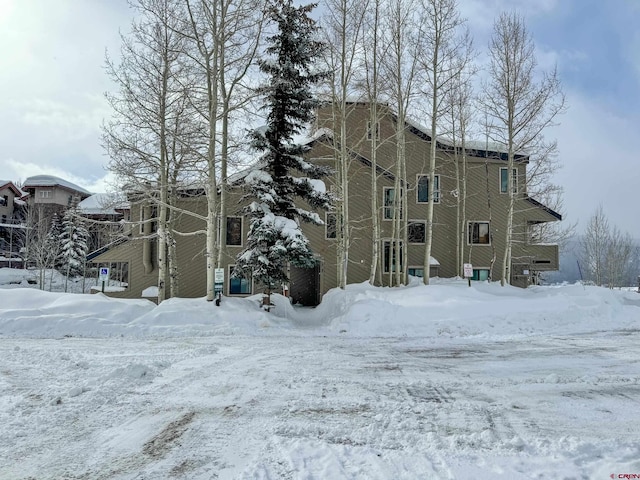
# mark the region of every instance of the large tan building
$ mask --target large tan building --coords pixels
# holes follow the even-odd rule
[[[349,123],[349,213],[351,229],[351,247],[349,251],[348,284],[368,281],[372,251],[372,215],[377,215],[381,226],[380,253],[381,284],[389,284],[390,274],[401,260],[409,275],[422,276],[428,202],[434,200],[434,218],[431,275],[454,277],[460,273],[459,256],[456,245],[460,230],[457,220],[460,191],[456,173],[462,171],[462,155],[454,156],[453,148],[445,142],[437,142],[435,189],[429,193],[428,172],[431,138],[419,125],[406,124],[406,183],[401,194],[407,205],[408,239],[398,259],[393,255],[391,246],[396,154],[396,117],[390,113],[381,117],[375,128],[370,128],[368,104],[351,104]],[[502,263],[509,201],[506,153],[478,148],[466,150],[466,209],[462,258],[473,265],[474,279],[484,280],[489,277],[492,263],[495,278]],[[528,196],[526,189],[527,156],[516,157],[516,168],[511,173],[516,195],[510,277],[511,284],[524,286],[535,283],[539,272],[558,270],[558,245],[536,243],[532,231],[536,224],[561,220],[561,216]],[[290,293],[294,300],[305,305],[317,305],[324,293],[338,285],[337,276],[335,212],[325,212],[325,226],[302,225],[319,262],[315,269],[290,269]],[[151,225],[146,233],[136,228],[129,239],[93,258],[94,262],[127,272],[126,289],[113,295],[138,299],[146,288],[157,285],[156,246]],[[239,203],[242,193],[242,174],[231,191],[226,220],[226,237],[223,242],[225,278],[224,295],[246,295],[258,292],[250,282],[230,277],[236,255],[243,249],[249,223],[241,216]],[[177,252],[180,275],[178,295],[184,297],[206,296],[204,236],[191,236],[177,236]],[[307,156],[308,161],[333,167],[335,150],[331,135],[316,135]],[[172,227],[185,233],[205,230],[203,221],[184,213],[173,216]],[[184,191],[180,207],[205,215],[206,201],[201,192]],[[377,192],[371,192],[372,165],[370,152],[372,135],[377,135],[380,144],[377,155]],[[330,131],[331,114],[320,109],[315,127],[318,132]],[[135,203],[131,207],[131,219],[146,219],[153,209]],[[371,212],[371,195],[378,196],[378,212]],[[327,189],[332,187],[332,177],[325,179]]]

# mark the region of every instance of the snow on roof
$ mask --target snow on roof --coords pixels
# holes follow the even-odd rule
[[[49,175],[35,175],[37,176],[28,177],[23,184],[23,188],[42,187],[51,187],[58,186],[91,196],[91,192],[73,183],[55,176]]]
[[[129,204],[125,199],[123,195],[116,193],[99,193],[90,196],[83,200],[78,205],[78,209],[80,213],[87,215],[117,215],[121,213],[116,210],[129,209]]]
[[[503,153],[509,153],[505,146],[496,142],[491,142],[476,140],[466,140],[465,143],[467,149],[471,149],[490,152]],[[425,135],[431,138],[430,131],[431,129],[424,126],[414,119],[407,117],[405,120],[408,125],[418,130]],[[441,144],[452,147],[454,142],[449,138],[442,136],[437,136],[436,139]],[[516,152],[517,155],[526,155],[526,153],[520,152]],[[460,147],[460,143],[456,146]]]
[[[0,180],[0,189],[6,188],[10,188],[14,190],[17,195],[22,196],[26,193],[24,192],[17,187],[11,180]]]

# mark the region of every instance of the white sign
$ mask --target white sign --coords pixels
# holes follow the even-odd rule
[[[474,277],[473,276],[473,268],[472,264],[468,263],[464,263],[466,264],[463,264],[464,276],[466,278]]]
[[[109,273],[110,269],[107,267],[100,267],[99,272],[99,276],[98,280],[101,282],[105,282],[109,280]]]
[[[214,272],[214,282],[217,283],[224,284],[224,268],[216,268]]]

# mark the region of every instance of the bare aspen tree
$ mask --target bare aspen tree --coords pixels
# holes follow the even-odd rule
[[[581,259],[588,279],[600,287],[605,282],[606,262],[610,240],[610,226],[601,204],[590,218],[583,235],[581,242]]]
[[[107,72],[120,91],[106,96],[114,112],[113,117],[103,128],[103,141],[110,158],[109,168],[131,189],[142,194],[146,203],[155,205],[157,212],[157,238],[158,302],[163,301],[168,295],[166,281],[168,273],[167,240],[170,236],[169,212],[170,204],[169,192],[173,189],[170,179],[177,176],[183,161],[182,155],[176,152],[177,137],[183,135],[189,115],[184,115],[185,99],[182,58],[184,41],[176,31],[181,21],[180,4],[175,0],[138,0],[131,5],[140,15],[140,20],[132,23],[131,35],[122,35],[121,60],[119,64],[115,64],[107,57]]]
[[[446,93],[446,100],[448,104],[449,116],[449,129],[452,142],[456,186],[455,190],[456,208],[456,271],[459,276],[463,277],[463,271],[465,247],[466,218],[468,194],[467,188],[468,162],[467,140],[473,121],[473,96],[472,77],[476,73],[476,69],[471,63],[467,63],[453,78],[451,87]],[[471,50],[467,50],[463,57],[471,57]]]
[[[456,0],[421,0],[420,11],[422,15],[421,37],[420,42],[422,47],[419,58],[420,67],[424,78],[424,85],[422,91],[429,103],[428,114],[430,121],[430,151],[428,171],[428,182],[429,201],[427,207],[426,238],[425,242],[423,283],[429,285],[431,252],[433,241],[433,224],[435,199],[438,194],[435,183],[435,170],[438,152],[437,147],[438,129],[449,106],[446,100],[447,94],[454,86],[454,81],[469,60],[467,52],[471,51],[471,40],[469,35],[462,32],[464,22],[459,13]]]
[[[555,142],[546,143],[543,134],[544,130],[553,124],[554,120],[564,107],[564,97],[556,70],[537,76],[537,64],[533,40],[525,25],[524,19],[515,13],[503,13],[496,19],[489,47],[490,58],[489,77],[483,88],[481,104],[489,119],[489,135],[492,141],[502,146],[507,153],[507,172],[514,171],[516,154],[523,154],[531,155],[537,152],[550,151],[555,148]],[[509,196],[506,229],[504,233],[504,247],[501,272],[501,286],[510,282],[511,249],[513,240],[514,213],[517,194],[514,190],[512,176],[508,175],[507,191]]]
[[[406,156],[407,141],[406,136],[408,112],[412,101],[416,94],[416,84],[418,80],[418,59],[422,53],[418,40],[420,36],[419,25],[415,21],[415,14],[420,5],[415,0],[389,0],[383,14],[384,20],[382,29],[386,35],[385,41],[389,43],[389,50],[382,63],[383,73],[388,83],[388,96],[390,105],[396,110],[395,133],[396,153],[393,197],[391,201],[392,215],[392,225],[388,256],[390,285],[400,285],[406,283],[406,260],[402,257],[407,244],[407,189]]]
[[[381,140],[378,126],[382,116],[389,113],[387,108],[381,110],[380,99],[383,91],[381,83],[380,65],[385,54],[385,48],[381,43],[382,36],[379,32],[381,25],[381,12],[382,0],[371,0],[368,15],[365,19],[365,32],[362,38],[364,49],[362,64],[364,77],[361,82],[364,87],[366,100],[369,106],[369,125],[371,172],[371,199],[372,245],[369,281],[372,286],[376,283],[376,276],[381,274],[380,261],[380,247],[381,237],[378,190],[378,150]]]
[[[245,107],[250,100],[249,89],[245,88],[249,82],[248,74],[252,67],[259,47],[263,22],[264,2],[260,0],[186,0],[189,22],[183,33],[192,45],[190,52],[195,77],[200,79],[202,87],[196,91],[193,102],[204,125],[205,138],[203,152],[205,171],[205,188],[207,200],[206,243],[205,251],[206,261],[206,297],[209,302],[214,299],[214,270],[221,263],[226,234],[226,224],[225,220],[228,165],[230,150],[230,125],[233,113]]]
[[[337,283],[340,288],[345,288],[347,280],[352,229],[349,213],[349,173],[351,158],[348,147],[354,148],[353,142],[360,142],[348,130],[348,123],[356,91],[355,86],[355,77],[359,70],[363,47],[362,39],[365,14],[367,10],[367,0],[325,0],[324,5],[328,13],[322,19],[321,26],[325,39],[326,48],[324,58],[326,68],[330,73],[327,80],[332,114],[331,127],[333,139],[333,149],[335,169],[336,225]]]
[[[623,232],[616,226],[611,226],[601,204],[590,218],[580,242],[580,257],[587,280],[591,281],[598,286],[606,286],[610,288],[628,286],[636,279],[631,278],[631,268],[636,263],[637,255],[637,248],[629,232]]]
[[[631,266],[634,250],[634,243],[631,235],[627,232],[623,232],[615,225],[609,235],[609,241],[606,258],[607,284],[610,289],[616,287],[629,286],[629,270]]]

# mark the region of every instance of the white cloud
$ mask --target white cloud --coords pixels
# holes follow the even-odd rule
[[[109,111],[105,99],[87,96],[77,99],[75,104],[66,103],[50,99],[36,98],[24,101],[15,107],[21,112],[21,120],[28,125],[38,127],[44,134],[48,131],[50,135],[55,135],[57,139],[70,142],[98,132],[103,118],[108,115]]]
[[[560,0],[463,0],[459,2],[459,8],[463,17],[467,19],[473,25],[474,31],[484,32],[486,34],[490,33],[493,27],[494,19],[502,12],[510,12],[515,11],[527,18],[550,13],[557,8]]]
[[[640,238],[640,226],[637,221],[637,191],[640,184],[640,170],[637,159],[637,126],[640,120],[631,116],[623,117],[613,112],[604,105],[598,103],[592,98],[582,96],[573,92],[567,92],[567,101],[569,108],[566,114],[559,118],[561,125],[549,131],[549,135],[557,137],[560,151],[560,160],[564,167],[556,176],[557,182],[565,187],[565,204],[567,216],[571,221],[579,220],[581,228],[595,210],[601,203],[611,223],[617,225],[620,229]]]
[[[73,173],[60,168],[28,162],[22,162],[12,159],[0,159],[0,166],[1,176],[3,180],[11,180],[15,182],[23,182],[26,178],[37,175],[53,175],[76,184],[92,192],[99,193],[104,192],[113,191],[114,177],[111,173],[105,172],[95,172],[104,174],[99,178],[89,179],[80,177]]]

